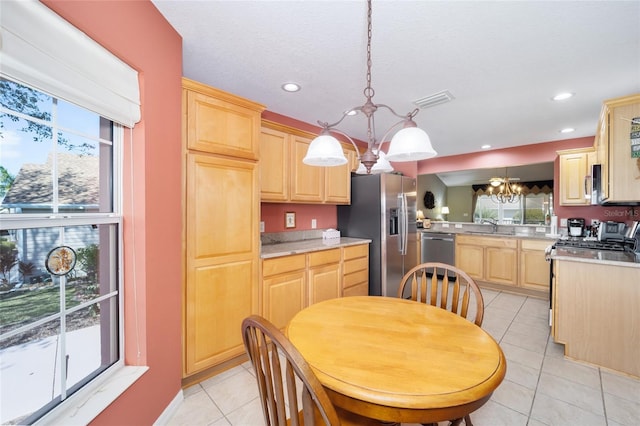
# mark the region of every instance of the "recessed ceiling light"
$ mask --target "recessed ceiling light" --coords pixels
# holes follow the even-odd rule
[[[491,148],[491,145],[487,144],[485,144],[481,146],[481,149],[487,149]]]
[[[568,99],[574,96],[574,93],[566,92],[562,93],[560,93],[556,95],[551,99],[555,101],[560,101]]]
[[[560,133],[570,133],[575,131],[575,129],[573,128],[565,128],[560,130]]]
[[[290,82],[282,85],[282,89],[288,92],[296,92],[300,90],[301,88],[301,86],[299,84]]]
[[[344,114],[348,115],[349,116],[353,116],[357,114],[358,112],[358,111],[354,109],[354,110],[345,111]]]

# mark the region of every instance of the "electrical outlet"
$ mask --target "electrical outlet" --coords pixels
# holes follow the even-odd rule
[[[455,224],[454,227],[457,228],[461,228],[464,226],[461,224]]]
[[[316,219],[312,219],[311,222],[311,227],[312,229],[316,229],[317,227],[317,221]]]
[[[535,232],[539,233],[546,232],[546,228],[544,227],[536,227],[535,230]]]
[[[560,226],[562,227],[566,227],[567,225],[567,218],[561,218],[560,221]]]
[[[264,221],[260,221],[260,231],[261,233],[265,232],[265,223]]]
[[[449,228],[449,224],[447,223],[443,223],[442,226],[444,228]]]

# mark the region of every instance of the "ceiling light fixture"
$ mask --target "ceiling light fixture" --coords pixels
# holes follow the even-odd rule
[[[489,144],[485,144],[481,146],[481,149],[490,149],[491,147],[491,145]]]
[[[552,98],[552,100],[557,101],[562,101],[570,98],[574,96],[574,94],[569,92],[563,92],[565,93],[560,93],[556,95]]]
[[[575,131],[575,129],[573,128],[565,128],[560,130],[560,133],[570,133]]]
[[[496,203],[514,203],[519,201],[522,191],[522,187],[511,182],[507,175],[507,171],[505,167],[505,178],[495,177],[490,179],[490,185],[488,189],[489,191],[491,200]],[[498,188],[498,192],[494,194],[494,188]]]
[[[284,91],[289,92],[296,92],[300,90],[301,88],[301,86],[299,84],[291,82],[287,83],[286,83],[281,86]]]
[[[337,133],[347,138],[355,147],[359,162],[363,164],[367,174],[371,173],[373,167],[377,162],[383,152],[379,149],[391,131],[402,124],[403,128],[396,133],[391,140],[386,157],[387,161],[417,161],[433,157],[437,155],[426,132],[418,128],[413,119],[419,111],[418,107],[404,116],[399,115],[389,106],[382,104],[374,104],[372,100],[375,92],[371,85],[371,64],[372,12],[371,0],[367,0],[368,11],[367,18],[368,25],[367,40],[367,70],[366,75],[367,85],[364,91],[366,102],[361,106],[351,108],[347,111],[360,111],[367,117],[367,149],[361,156],[355,143],[347,134],[335,128],[350,114],[344,112],[342,116],[337,122],[331,124],[327,122],[317,121],[322,128],[321,134],[312,141],[302,163],[313,166],[335,166],[346,164],[347,160],[339,142],[330,132]],[[382,138],[378,140],[376,136],[374,124],[374,113],[380,108],[385,108],[394,115],[402,119],[389,128]]]

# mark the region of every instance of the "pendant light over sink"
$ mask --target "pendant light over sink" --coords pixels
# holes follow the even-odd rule
[[[437,155],[426,132],[418,128],[413,119],[419,111],[417,108],[403,116],[398,114],[390,107],[386,105],[373,103],[374,90],[371,86],[371,64],[372,12],[371,0],[367,0],[368,11],[367,18],[368,25],[367,42],[367,68],[366,75],[367,85],[364,91],[366,100],[363,105],[348,109],[337,122],[331,124],[327,122],[317,121],[323,129],[320,135],[312,141],[302,163],[313,166],[338,166],[348,163],[340,143],[330,132],[339,134],[347,138],[355,147],[359,162],[363,165],[367,174],[371,173],[374,166],[378,161],[382,153],[380,149],[386,138],[393,130],[402,125],[402,129],[397,132],[392,138],[386,156],[386,161],[416,161],[431,158]],[[336,128],[346,117],[358,112],[363,113],[367,118],[367,149],[361,156],[355,142],[346,134]],[[381,139],[377,139],[374,124],[374,115],[379,108],[384,108],[401,120],[389,128]]]

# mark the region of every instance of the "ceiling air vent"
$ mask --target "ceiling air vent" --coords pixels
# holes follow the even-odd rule
[[[414,104],[423,109],[435,106],[441,104],[449,102],[455,98],[448,90],[445,90],[416,100],[415,99]]]

